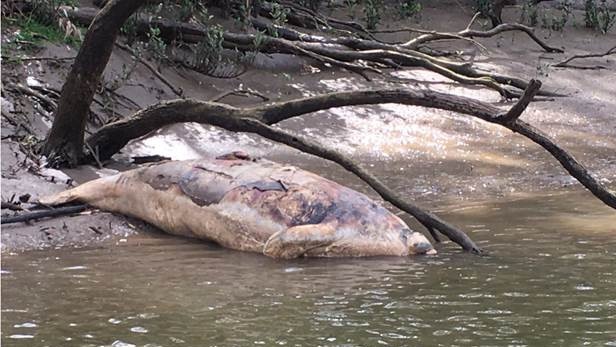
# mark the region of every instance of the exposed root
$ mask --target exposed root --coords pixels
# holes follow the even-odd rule
[[[19,83],[16,84],[12,83],[6,83],[6,87],[20,93],[27,95],[32,96],[39,100],[45,107],[49,111],[55,110],[57,106],[56,102],[52,100],[48,97],[37,91],[29,87],[23,85]]]

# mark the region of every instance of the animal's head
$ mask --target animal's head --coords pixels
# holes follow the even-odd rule
[[[428,255],[436,254],[437,252],[427,238],[422,234],[418,232],[411,232],[407,237],[408,246],[410,255],[425,254],[430,254]]]

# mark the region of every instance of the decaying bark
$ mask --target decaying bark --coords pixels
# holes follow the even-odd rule
[[[54,122],[51,130],[47,137],[42,151],[53,165],[58,160],[72,166],[77,165],[83,153],[84,137],[87,115],[102,73],[108,61],[119,30],[125,21],[146,0],[112,0],[94,17],[62,90],[60,100],[54,114]]]

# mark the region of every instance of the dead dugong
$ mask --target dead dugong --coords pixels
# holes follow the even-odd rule
[[[240,151],[216,158],[185,161],[169,161],[90,181],[72,189],[40,199],[41,204],[56,205],[74,201],[83,202],[106,211],[116,212],[144,220],[171,234],[209,240],[231,249],[263,253],[273,258],[362,256],[432,254],[437,253],[423,234],[413,231],[399,218],[363,194],[307,171],[262,159],[252,159]]]

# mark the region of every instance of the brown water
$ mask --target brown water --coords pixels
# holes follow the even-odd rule
[[[565,194],[450,206],[442,215],[468,231],[491,254],[483,258],[463,253],[451,244],[442,245],[437,256],[410,258],[332,259],[277,261],[258,255],[230,251],[214,246],[161,235],[145,236],[129,240],[123,247],[33,252],[3,258],[2,270],[2,346],[241,346],[253,345],[332,346],[422,345],[427,346],[616,346],[616,213],[591,200],[582,191]]]

